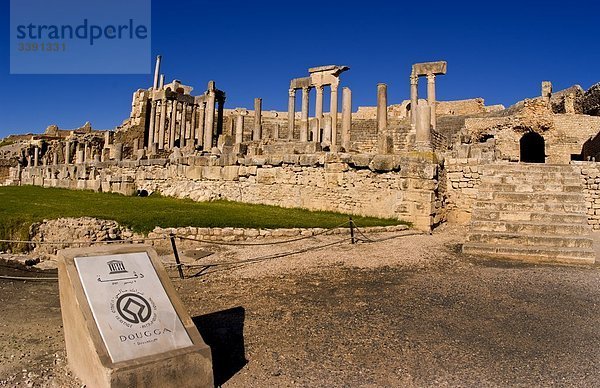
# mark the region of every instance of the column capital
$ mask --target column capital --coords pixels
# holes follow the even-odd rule
[[[410,79],[411,86],[412,85],[418,85],[418,81],[419,77],[416,75],[411,74]]]
[[[331,91],[334,92],[338,90],[338,84],[331,84],[330,87]]]
[[[436,75],[434,74],[428,74],[427,77],[428,82],[434,82],[436,77]]]
[[[289,91],[288,92],[290,97],[295,97],[296,91],[295,89],[289,89]]]
[[[310,91],[311,87],[307,86],[303,87],[302,86],[302,90],[304,93],[308,93]]]
[[[324,85],[315,85],[315,88],[317,92],[322,92],[324,88]]]

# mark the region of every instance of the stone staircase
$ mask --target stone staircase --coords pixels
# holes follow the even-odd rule
[[[582,191],[580,174],[569,165],[558,165],[511,163],[509,164],[492,164],[484,168],[477,199],[473,207],[472,220],[467,241],[463,246],[463,253],[527,260],[575,263],[595,263],[595,253],[587,220],[585,199]]]

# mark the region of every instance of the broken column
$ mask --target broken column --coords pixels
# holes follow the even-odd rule
[[[171,101],[171,115],[169,124],[170,128],[169,135],[169,149],[173,149],[175,142],[175,133],[176,129],[177,111],[178,103],[176,100],[172,100],[174,101]]]
[[[431,150],[431,116],[432,108],[426,102],[422,102],[417,105],[416,114],[416,130],[415,147],[419,150]]]
[[[254,120],[253,141],[257,141],[262,139],[262,98],[255,98],[254,103],[254,107],[255,113]]]
[[[350,147],[350,136],[352,116],[352,96],[350,88],[344,86],[342,94],[342,121],[341,144],[342,148],[346,153]]]
[[[158,55],[156,59],[155,69],[154,78],[153,88],[154,90],[158,89],[159,83],[159,79],[161,60],[161,55]]]
[[[379,83],[377,86],[377,122],[378,144],[378,153],[383,154],[388,154],[393,152],[393,143],[391,137],[388,133],[387,114],[387,85],[383,83]]]
[[[545,103],[549,104],[552,94],[552,83],[549,81],[543,81],[541,86],[542,98]]]
[[[123,156],[123,143],[115,143],[113,147],[114,147],[114,159],[117,161],[121,161]]]
[[[70,164],[70,143],[71,142],[67,141],[65,143],[65,164]]]
[[[53,154],[53,164],[55,167],[58,163],[58,154],[59,153],[55,152]]]
[[[243,142],[243,124],[244,120],[241,109],[239,109],[238,114],[236,118],[235,133],[235,143],[239,144]]]
[[[288,139],[291,140],[293,139],[293,135],[295,124],[295,89],[289,89],[288,112]]]
[[[36,168],[39,164],[39,149],[40,148],[36,147],[34,149],[34,165]]]
[[[301,121],[300,142],[304,142],[308,141],[309,121],[308,119],[309,113],[309,87],[302,87],[302,106]]]
[[[81,147],[81,143],[77,145],[76,154],[76,159],[75,163],[77,164],[81,164],[84,163],[84,151]]]

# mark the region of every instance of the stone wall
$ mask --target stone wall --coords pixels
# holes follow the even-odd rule
[[[446,173],[445,201],[446,215],[448,221],[454,223],[463,224],[468,223],[471,219],[471,214],[473,205],[477,197],[479,186],[481,182],[482,166],[487,163],[479,159],[469,158],[446,158],[444,165],[444,169]]]
[[[11,170],[13,184],[30,184],[42,186],[92,190],[132,195],[138,190],[159,191],[164,195],[201,201],[220,199],[251,203],[331,211],[353,214],[400,219],[413,222],[417,228],[425,230],[442,221],[440,195],[438,191],[438,166],[433,157],[424,155],[401,155],[335,154],[318,153],[301,155],[257,156],[241,159],[235,164],[227,165],[226,161],[215,156],[207,157],[187,157],[172,163],[166,160],[149,160],[96,163],[64,166],[31,167],[22,169],[20,179],[16,168]]]
[[[590,162],[574,162],[574,164],[580,168],[582,180],[583,190],[586,200],[587,213],[588,217],[588,222],[594,230],[600,230],[600,163]]]

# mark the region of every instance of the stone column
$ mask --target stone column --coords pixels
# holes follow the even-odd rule
[[[308,138],[309,124],[308,116],[309,116],[309,87],[302,87],[302,112],[301,121],[300,142],[306,142]]]
[[[242,112],[240,111],[236,117],[235,132],[235,143],[239,144],[243,142],[243,121],[244,123]]]
[[[293,135],[295,124],[295,89],[289,89],[288,112],[288,139],[291,140],[293,139]]]
[[[431,113],[430,116],[431,123],[431,127],[435,129],[436,127],[436,104],[435,81],[435,74],[430,74],[426,76],[428,81],[427,90],[428,95],[427,98]]]
[[[164,86],[165,80],[165,76],[166,75],[162,74],[160,75],[159,88],[160,89],[162,90]]]
[[[194,103],[191,107],[190,133],[189,142],[190,143],[195,146],[196,142],[195,140],[197,135],[196,134],[196,125],[197,120],[196,119],[197,113],[195,104]]]
[[[410,88],[411,110],[411,125],[414,129],[416,121],[416,110],[418,103],[418,76],[414,75],[410,75]]]
[[[110,131],[106,131],[105,134],[104,144],[104,148],[108,148],[111,143],[111,133]]]
[[[165,99],[161,100],[161,107],[159,124],[158,135],[158,147],[159,151],[164,149],[165,137],[165,123],[167,112],[167,104]]]
[[[158,89],[159,82],[159,78],[161,61],[161,55],[158,55],[156,59],[155,69],[154,78],[153,88],[154,90]]]
[[[416,128],[415,147],[419,150],[431,150],[431,115],[432,109],[427,103],[421,103],[417,105],[416,113],[417,119],[416,124]]]
[[[69,141],[66,141],[65,146],[65,164],[70,164],[70,158],[71,160],[70,153],[70,146],[71,146]]]
[[[257,141],[262,139],[262,98],[254,98],[254,109],[255,113],[254,117],[254,121],[253,140]]]
[[[187,102],[183,102],[181,113],[181,117],[180,138],[180,147],[183,147],[182,148],[186,146],[186,142],[187,134],[186,135],[187,127],[187,108],[188,104]]]
[[[273,139],[277,140],[278,138],[279,140],[280,125],[279,123],[275,123],[274,127],[274,131],[272,135]]]
[[[205,112],[205,103],[202,102],[199,106],[198,119],[197,123],[198,127],[196,133],[196,140],[197,140],[196,144],[203,144],[204,134]]]
[[[327,140],[330,140],[332,146],[335,146],[337,143],[337,130],[338,108],[338,85],[331,84],[330,108],[331,126],[331,130],[326,134]]]
[[[175,99],[171,103],[171,115],[170,122],[169,143],[169,149],[173,149],[175,142],[176,118],[177,120],[177,107],[178,103]]]
[[[34,149],[34,167],[37,167],[39,164],[39,149],[40,148],[36,147]]]
[[[55,167],[58,163],[58,156],[57,152],[54,152],[53,155],[53,164]]]
[[[154,140],[155,117],[156,115],[156,101],[152,101],[151,104],[151,109],[149,126],[148,133],[148,149],[150,150],[155,141]]]
[[[342,126],[341,141],[341,145],[345,152],[348,152],[350,147],[350,136],[352,116],[352,95],[351,91],[348,87],[344,87],[342,95]]]
[[[82,164],[84,161],[84,152],[81,148],[81,144],[79,144],[77,145],[76,154],[76,159],[75,163],[78,164]]]
[[[123,144],[121,143],[115,143],[114,146],[114,158],[116,161],[120,161],[122,160],[123,150]]]
[[[378,153],[383,154],[388,154],[393,152],[393,143],[391,137],[388,132],[387,115],[387,85],[380,82],[377,86],[377,122],[378,144]]]
[[[321,141],[320,136],[321,131],[324,127],[323,122],[323,85],[317,85],[315,88],[316,92],[315,109],[315,116],[317,124],[316,137],[312,138],[317,142]]]
[[[211,151],[212,147],[214,126],[215,104],[215,92],[211,90],[208,96],[208,100],[206,105],[204,134],[203,149],[206,151]]]

